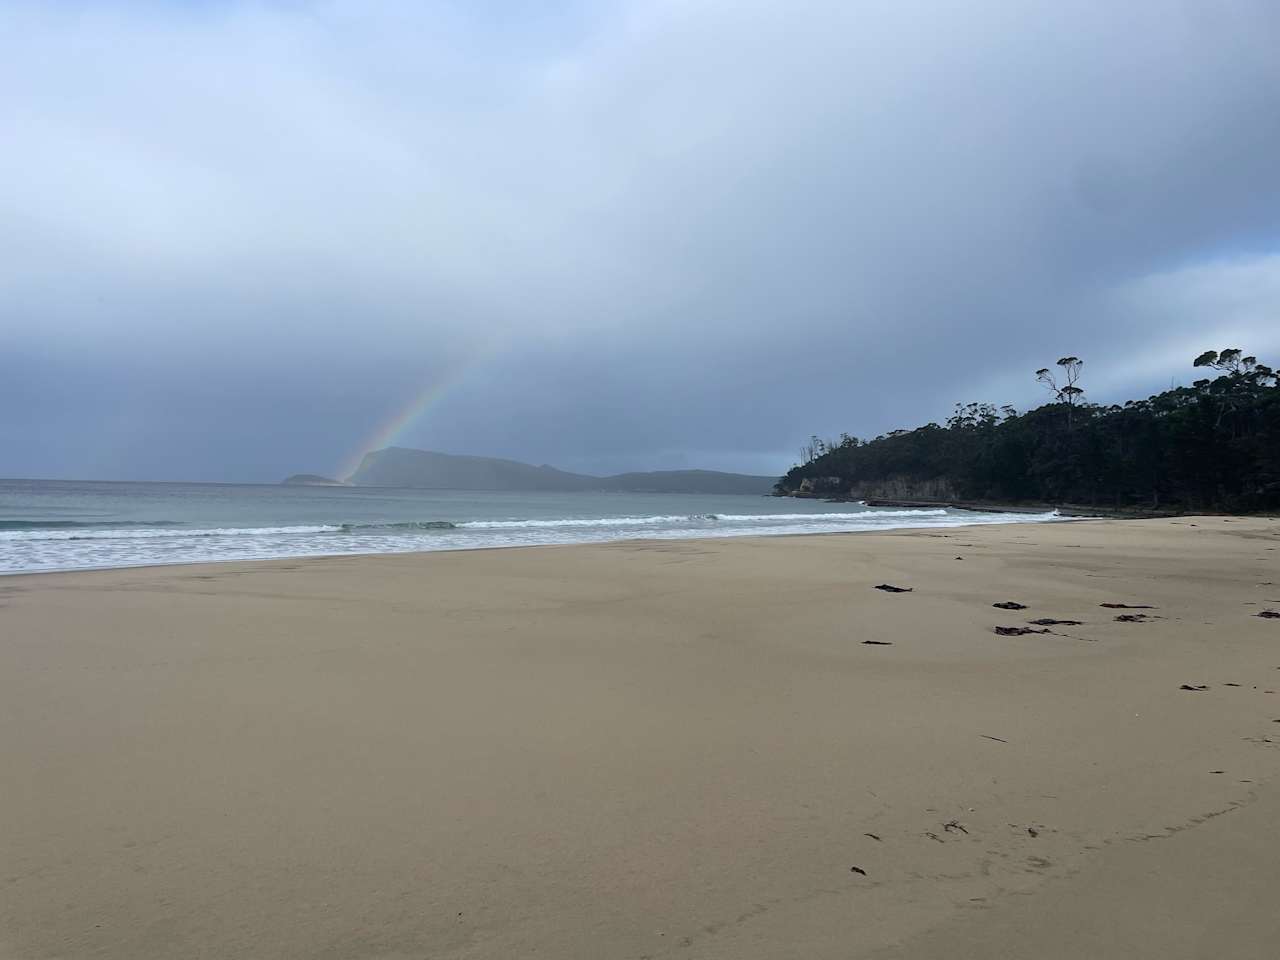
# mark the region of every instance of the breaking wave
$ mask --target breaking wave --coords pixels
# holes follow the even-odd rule
[[[166,520],[146,521],[101,521],[93,522],[49,519],[29,520],[10,520],[0,519],[0,531],[47,530],[60,530],[127,527],[153,528],[181,526],[181,521]]]
[[[919,509],[915,510],[866,510],[854,512],[826,512],[763,514],[712,514],[631,516],[596,518],[508,519],[460,522],[457,527],[469,529],[545,529],[583,527],[624,527],[723,522],[741,524],[760,524],[805,522],[823,524],[843,521],[863,523],[881,518],[904,517],[934,517],[947,516],[946,509]]]
[[[46,519],[0,520],[0,573],[333,555],[346,555],[582,543],[599,543],[633,538],[672,539],[830,533],[928,527],[956,527],[990,523],[1037,522],[1055,519],[1057,514],[968,513],[940,508],[903,509],[854,507],[848,510],[750,514],[698,512],[628,513],[606,516],[480,516],[473,519],[378,520],[320,523],[297,522],[256,526],[223,526],[211,521],[98,521]]]
[[[458,524],[450,521],[434,520],[432,521],[417,521],[363,524],[355,524],[347,523],[341,525],[341,532],[374,531],[378,530],[397,531],[430,530],[450,530],[457,529]]]
[[[255,537],[279,535],[341,532],[344,527],[331,525],[304,525],[238,528],[234,527],[198,529],[173,529],[174,525],[166,524],[163,528],[130,526],[107,527],[98,524],[93,528],[56,529],[42,528],[36,529],[0,530],[0,540],[63,540],[169,539],[223,537]]]

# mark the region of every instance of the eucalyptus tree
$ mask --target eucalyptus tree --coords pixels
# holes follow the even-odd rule
[[[1065,356],[1056,361],[1056,366],[1061,368],[1061,374],[1056,374],[1048,368],[1042,368],[1036,371],[1036,378],[1053,393],[1057,401],[1066,405],[1067,411],[1067,427],[1070,432],[1073,425],[1075,409],[1083,401],[1084,389],[1077,386],[1081,376],[1084,362],[1075,356]]]

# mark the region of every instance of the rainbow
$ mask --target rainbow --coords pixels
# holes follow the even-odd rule
[[[416,422],[450,390],[460,382],[482,356],[489,354],[493,350],[482,350],[446,370],[413,395],[410,400],[366,437],[343,463],[336,474],[337,478],[344,480],[354,474],[367,453],[393,445],[396,439]]]

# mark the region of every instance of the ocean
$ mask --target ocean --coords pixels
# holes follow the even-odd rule
[[[596,493],[511,493],[351,487],[169,483],[0,480],[0,573],[14,573],[330,555],[391,553],[597,542],[641,538],[672,539],[879,530],[909,527],[949,527],[1002,522],[1040,522],[1054,519],[1054,514],[978,513],[946,509],[901,509],[759,496]]]

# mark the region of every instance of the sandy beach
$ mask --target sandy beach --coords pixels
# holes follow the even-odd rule
[[[1280,620],[1257,616],[1280,607],[1280,520],[1191,517],[823,536],[656,542],[176,567],[0,577],[0,959],[22,958],[660,958],[1274,958],[1280,937]],[[1080,621],[1021,636],[994,632],[1041,618]]]

